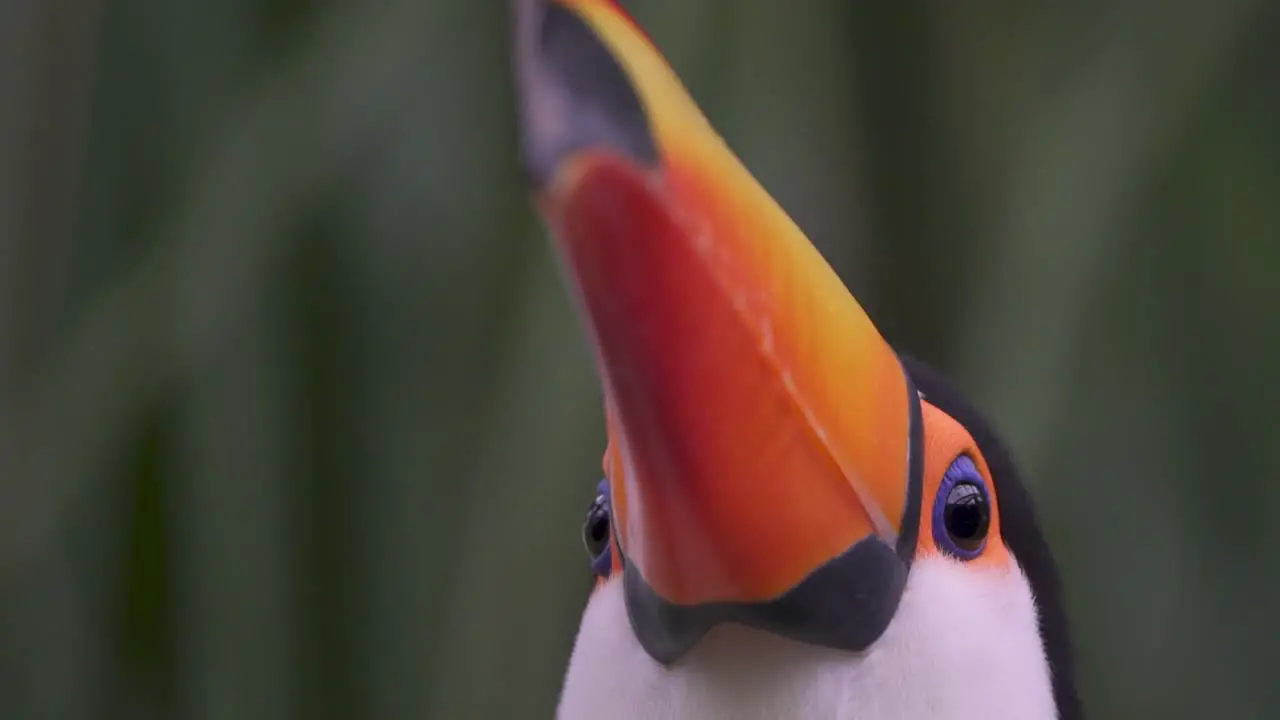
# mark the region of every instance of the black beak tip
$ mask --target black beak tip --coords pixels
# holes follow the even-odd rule
[[[658,165],[658,154],[644,109],[624,69],[592,28],[581,17],[551,0],[512,0],[512,57],[517,99],[521,164],[529,183],[535,187],[544,187],[567,156],[589,147],[608,148],[649,166]]]

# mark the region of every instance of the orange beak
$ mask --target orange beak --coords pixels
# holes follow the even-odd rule
[[[650,39],[611,0],[513,0],[516,70],[524,162],[594,350],[605,391],[609,438],[605,461],[612,496],[615,545],[624,568],[629,613],[638,638],[652,656],[666,663],[678,658],[717,622],[734,620],[803,641],[861,651],[882,634],[898,603],[915,546],[920,502],[920,409],[916,394],[896,355],[825,260],[714,131]]]

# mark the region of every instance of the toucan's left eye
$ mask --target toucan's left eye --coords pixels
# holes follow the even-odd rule
[[[943,477],[933,508],[933,531],[935,543],[939,549],[964,560],[969,560],[978,556],[984,548],[990,527],[991,511],[989,498],[985,481],[972,459],[966,456],[961,456],[954,460]]]
[[[593,572],[603,577],[607,577],[611,568],[611,560],[609,544],[611,521],[611,510],[608,485],[607,481],[601,481],[597,489],[597,495],[589,508],[582,529],[583,542],[588,554]]]

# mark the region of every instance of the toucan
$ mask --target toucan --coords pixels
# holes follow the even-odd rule
[[[582,530],[594,578],[556,708],[559,719],[847,718],[862,720],[1075,720],[1082,715],[1059,573],[1010,454],[974,406],[935,370],[891,346],[821,254],[713,129],[655,43],[614,0],[511,0],[512,61],[517,100],[520,161],[599,372],[607,437],[603,479],[594,491]]]

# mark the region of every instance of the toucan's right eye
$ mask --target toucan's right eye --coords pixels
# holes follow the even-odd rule
[[[607,479],[599,484],[596,497],[589,508],[582,529],[583,542],[588,554],[593,572],[602,577],[608,577],[611,567],[610,545],[611,519],[611,510]]]

